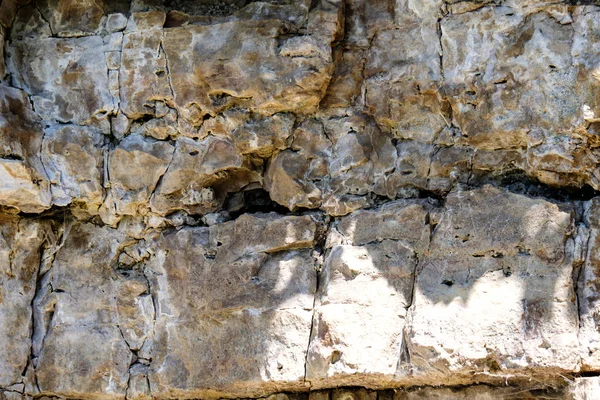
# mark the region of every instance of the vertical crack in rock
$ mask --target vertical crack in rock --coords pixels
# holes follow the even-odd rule
[[[136,353],[131,347],[131,346],[127,340],[119,323],[116,323],[115,326],[121,337],[121,338],[126,346],[129,350],[131,354],[131,360],[129,364],[127,383],[125,393],[127,393],[129,389],[130,382],[131,376],[131,370],[132,366],[136,363],[137,359],[137,357]]]
[[[584,283],[586,263],[589,257],[590,243],[592,239],[592,235],[590,227],[586,222],[585,210],[580,210],[582,211],[577,213],[577,217],[574,222],[576,231],[573,237],[574,243],[573,249],[574,255],[572,279],[577,312],[577,317],[578,329],[582,329],[582,301],[581,297]]]
[[[33,0],[34,6],[37,11],[38,12],[40,17],[47,25],[52,37],[55,37],[57,34],[53,31],[52,26],[45,16],[42,12],[37,3],[37,0]]]
[[[152,301],[152,318],[153,316],[151,331],[147,334],[141,347],[141,349],[146,348],[146,343],[150,343],[149,349],[145,350],[147,354],[152,355],[154,350],[152,348],[154,339],[156,335],[157,314],[159,309],[158,304],[158,300],[156,292],[158,290],[153,285],[154,280],[149,278],[148,274],[149,272],[146,266],[144,265],[141,270],[143,278],[145,279],[148,289],[148,294]],[[149,373],[145,373],[145,379],[149,396],[152,396],[152,388],[150,380]],[[144,360],[147,366],[148,372],[152,365],[153,359],[152,357]]]
[[[24,374],[31,374],[32,383],[39,394],[41,391],[37,379],[36,371],[38,358],[43,348],[44,342],[49,331],[54,315],[54,309],[57,299],[54,297],[47,297],[55,292],[51,280],[51,272],[56,254],[63,247],[71,229],[72,222],[64,222],[63,225],[58,227],[59,237],[54,237],[50,238],[46,237],[40,248],[40,263],[36,280],[35,292],[31,302],[32,314],[31,349],[27,368]]]
[[[175,93],[173,87],[171,76],[171,72],[169,59],[168,55],[163,46],[163,45],[165,38],[165,34],[164,29],[162,35],[161,40],[159,46],[159,58],[161,53],[164,55],[165,59],[165,66],[167,78],[168,83],[171,96],[171,101],[168,103],[174,104],[175,100]]]
[[[444,17],[444,11],[443,4],[439,11],[440,14],[437,20],[437,24],[436,28],[438,36],[439,45],[440,49],[439,56],[440,72],[443,84],[445,85],[444,62],[444,51],[443,42],[442,35],[443,37],[442,21]]]
[[[156,182],[156,183],[152,189],[151,189],[148,201],[150,205],[154,201],[155,197],[157,191],[161,189],[163,182],[165,176],[170,172],[169,170],[175,158],[175,154],[177,150],[177,145],[174,145],[172,150],[171,157],[167,166],[164,171],[159,177]]]
[[[312,308],[311,324],[310,327],[309,338],[306,349],[306,353],[304,363],[304,382],[308,384],[308,391],[312,386],[312,382],[307,379],[308,367],[308,360],[311,343],[313,336],[316,315],[317,297],[318,297],[321,283],[321,274],[326,253],[326,244],[327,238],[334,224],[334,219],[324,220],[321,226],[322,228],[316,231],[317,239],[315,242],[313,257],[315,261],[316,282]]]

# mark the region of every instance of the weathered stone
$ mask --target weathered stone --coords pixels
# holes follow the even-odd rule
[[[42,145],[41,160],[51,185],[52,199],[53,205],[66,206],[73,202],[80,204],[93,215],[103,201],[103,152],[101,147],[104,140],[104,136],[93,128],[80,127],[75,125],[59,125],[45,130]]]
[[[109,159],[108,174],[110,181],[111,195],[109,199],[114,205],[106,205],[109,209],[113,207],[116,213],[122,215],[137,215],[140,211],[140,207],[148,207],[148,202],[160,179],[165,173],[173,157],[174,147],[166,142],[162,142],[136,135],[128,135],[112,153]]]
[[[250,397],[268,400],[358,400],[504,398],[596,399],[600,369],[599,299],[600,79],[600,6],[599,1],[507,0],[93,0],[0,0],[0,400],[30,398],[134,399]]]
[[[0,349],[0,388],[8,388],[13,384],[22,383],[22,375],[26,369],[31,351],[32,304],[36,291],[36,282],[40,267],[43,241],[51,234],[49,224],[3,215],[0,219],[0,334],[4,341]]]
[[[154,310],[151,302],[143,301],[149,299],[147,281],[133,271],[129,274],[118,275],[116,263],[120,248],[128,243],[123,234],[108,228],[100,228],[90,224],[76,224],[66,226],[61,240],[62,244],[41,283],[35,304],[40,313],[36,316],[37,329],[34,333],[33,354],[37,359],[36,365],[37,384],[42,392],[82,394],[96,396],[125,396],[129,372],[129,366],[133,359],[132,350],[139,349],[152,328]]]
[[[570,52],[573,30],[569,25],[562,25],[544,12],[528,16],[506,7],[490,7],[477,11],[475,19],[471,13],[450,16],[441,23],[442,34],[444,75],[454,95],[451,99],[455,120],[474,146],[487,149],[522,146],[526,143],[527,131],[533,127],[542,128],[553,126],[555,130],[567,129],[576,124],[581,114],[575,89],[577,72],[562,55]],[[466,56],[464,43],[483,43],[477,54]],[[503,32],[502,36],[493,33],[499,31]]]
[[[341,219],[337,226],[341,240],[328,251],[321,276],[308,356],[307,377],[316,388],[338,385],[380,386],[394,378],[404,360],[403,350],[405,346],[404,330],[406,310],[411,304],[415,271],[419,256],[426,248],[429,240],[430,228],[427,222],[427,209],[418,203],[398,202],[388,204],[376,211],[358,211]],[[332,245],[337,241],[331,237],[327,239]]]
[[[246,217],[209,228],[187,228],[167,234],[157,242],[145,268],[152,272],[152,289],[158,307],[152,361],[149,377],[152,392],[174,395],[191,394],[195,396],[219,395],[254,396],[278,390],[303,390],[305,349],[309,338],[316,277],[314,262],[308,248],[313,244],[316,228],[315,223],[308,217],[281,218],[273,214]],[[221,289],[226,284],[227,292]]]
[[[164,13],[150,12],[132,14],[123,37],[120,73],[119,77],[120,87],[120,108],[127,117],[134,119],[153,114],[153,104],[155,100],[173,102],[173,94],[170,87],[169,76],[166,57],[162,45],[163,34],[162,29],[164,22]]]
[[[14,64],[15,78],[17,85],[29,94],[36,111],[44,120],[83,125],[88,124],[108,125],[106,117],[117,110],[118,101],[109,90],[109,81],[107,69],[106,53],[110,50],[110,46],[104,44],[102,38],[95,36],[59,39],[55,38],[40,38],[34,41],[16,41],[11,48],[11,59]]]
[[[420,260],[419,273],[415,282],[415,295],[408,323],[408,351],[415,376],[427,376],[427,382],[459,382],[474,371],[495,374],[505,374],[515,370],[562,371],[578,371],[580,366],[577,336],[577,310],[573,288],[573,224],[571,214],[546,201],[531,199],[486,186],[482,189],[470,191],[455,191],[449,194],[441,220],[435,230],[426,256]],[[488,216],[493,209],[494,217]]]
[[[0,85],[0,205],[12,207],[25,212],[40,212],[50,207],[51,201],[49,187],[44,170],[39,158],[39,151],[42,139],[42,129],[39,119],[33,111],[25,92],[20,90]]]
[[[210,136],[200,141],[182,137],[177,140],[172,161],[156,189],[151,200],[151,207],[154,212],[161,214],[165,214],[173,210],[182,209],[195,213],[206,213],[216,210],[222,202],[227,193],[237,191],[252,182],[261,180],[251,169],[244,157],[236,152],[234,145],[228,140]]]
[[[247,107],[262,113],[293,111],[311,112],[318,105],[331,74],[331,61],[318,53],[306,52],[301,43],[288,43],[289,51],[279,54],[277,50],[277,37],[282,34],[282,23],[278,21],[240,22],[208,26],[189,26],[165,31],[164,46],[169,62],[171,80],[176,104],[182,108],[182,115],[192,123],[199,126],[205,113],[214,115],[233,105]],[[290,81],[282,86],[279,78],[285,76]],[[243,37],[244,47],[238,46]],[[256,60],[261,60],[261,64],[256,64]],[[293,47],[297,53],[290,52]]]
[[[40,11],[45,19],[48,23],[53,34],[62,37],[71,37],[82,36],[99,31],[104,13],[103,6],[104,1],[84,0],[36,0],[36,6]]]
[[[106,25],[106,29],[110,32],[115,32],[122,31],[126,28],[127,24],[127,19],[124,15],[119,13],[111,14],[107,17]]]
[[[317,208],[321,203],[321,192],[315,184],[305,179],[310,166],[309,161],[303,156],[288,150],[275,155],[270,162],[265,179],[265,187],[273,200],[285,206],[291,210],[301,207],[306,208]]]
[[[437,33],[437,21],[441,5],[440,0],[429,0],[422,2],[398,2],[385,11],[392,11],[392,15],[388,15],[390,25],[380,24],[370,46],[364,73],[366,78],[366,107],[383,129],[393,132],[397,137],[431,142],[444,126],[449,124],[448,107],[437,92],[443,77],[439,60],[442,51]],[[381,11],[385,10],[381,1]],[[396,21],[390,20],[394,14]]]

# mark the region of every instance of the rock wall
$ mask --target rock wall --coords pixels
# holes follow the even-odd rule
[[[79,398],[83,399],[258,398],[277,400],[535,399],[600,399],[600,1],[535,0],[0,0],[0,399]]]

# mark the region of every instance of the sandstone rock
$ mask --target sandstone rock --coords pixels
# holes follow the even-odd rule
[[[205,213],[216,210],[222,202],[227,192],[237,191],[252,182],[260,181],[259,177],[251,171],[251,167],[243,157],[237,153],[233,144],[228,140],[210,136],[200,141],[182,137],[177,140],[173,158],[151,200],[152,211],[163,215],[171,211],[179,209],[188,210],[193,213]]]
[[[399,2],[391,8],[391,14],[379,14],[388,24],[378,21],[378,30],[372,41],[364,72],[366,79],[366,107],[384,130],[392,131],[397,137],[431,142],[444,126],[449,125],[448,107],[437,92],[443,78],[439,58],[442,52],[437,32],[437,21],[442,1],[432,0],[424,2]],[[384,12],[383,1],[380,10]]]
[[[315,184],[306,180],[306,175],[310,166],[309,161],[301,155],[288,150],[275,155],[270,162],[265,179],[265,187],[273,200],[285,206],[291,210],[294,210],[299,207],[308,208],[317,208],[321,203],[321,192]]]
[[[545,0],[262,0],[0,0],[0,400],[30,398],[136,399],[249,397],[273,400],[362,400],[504,398],[597,399],[599,364],[598,296],[600,152],[600,3]]]
[[[132,14],[127,25],[127,29],[123,37],[123,41],[119,79],[120,85],[120,108],[127,117],[134,119],[140,118],[147,114],[153,115],[153,102],[156,100],[172,102],[173,94],[171,90],[167,68],[167,61],[162,45],[163,34],[162,29],[165,17],[164,13],[154,12]]]
[[[562,25],[545,12],[529,16],[507,7],[482,8],[473,14],[469,13],[451,16],[442,22],[442,35],[444,75],[453,95],[451,100],[454,118],[457,124],[468,137],[469,144],[488,149],[523,146],[526,142],[526,132],[534,127],[545,130],[551,126],[556,130],[568,129],[581,123],[581,109],[576,92],[577,71],[562,55],[570,52],[573,30],[569,25]],[[466,56],[464,43],[484,43],[477,54]],[[504,39],[492,33],[502,31]]]
[[[40,11],[45,19],[48,23],[53,34],[62,37],[67,37],[82,36],[99,31],[104,13],[103,6],[104,1],[99,2],[91,0],[80,1],[70,0],[36,0],[36,6]]]
[[[330,59],[304,52],[300,43],[288,43],[287,47],[293,47],[299,54],[289,52],[281,54],[277,52],[277,37],[283,33],[281,22],[272,20],[259,22],[247,21],[207,26],[189,26],[165,31],[164,48],[168,58],[175,102],[182,108],[182,115],[194,125],[199,125],[206,113],[214,115],[234,105],[250,108],[258,112],[270,114],[283,111],[294,111],[309,112],[316,107],[322,96],[331,73]],[[280,76],[288,79],[285,85],[281,85]],[[238,44],[243,38],[244,46],[240,48]],[[255,63],[260,59],[263,67]]]
[[[335,65],[335,69],[327,90],[326,94],[320,104],[320,108],[349,108],[357,100],[361,93],[362,71],[364,67],[364,55],[362,51],[358,50],[349,50],[335,49],[333,55],[333,60]]]

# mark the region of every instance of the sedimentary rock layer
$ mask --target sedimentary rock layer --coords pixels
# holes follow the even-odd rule
[[[512,398],[590,399],[600,397],[600,43],[600,7],[595,1],[493,0],[277,0],[0,0],[0,399],[56,397],[93,399],[246,398],[333,400]]]

